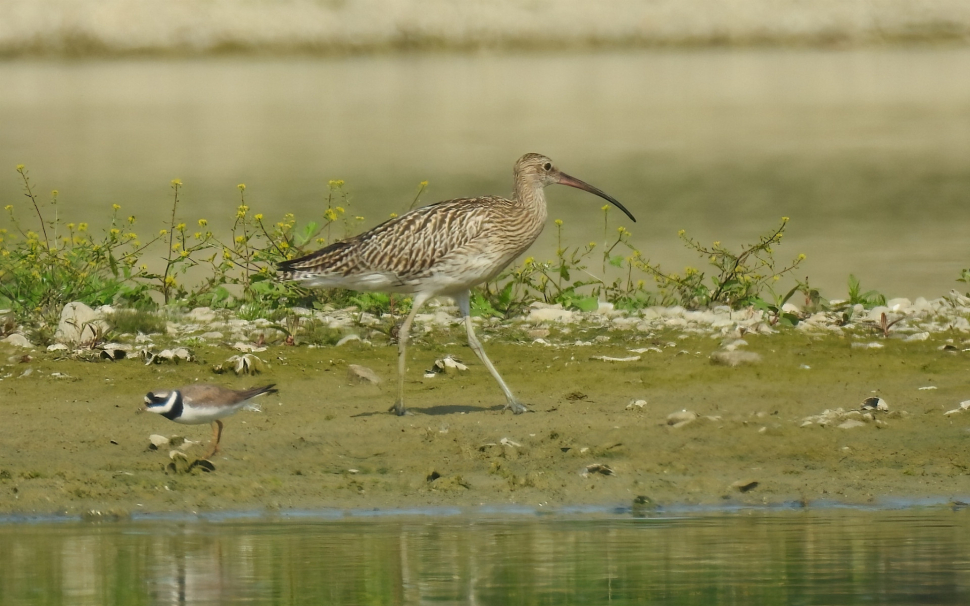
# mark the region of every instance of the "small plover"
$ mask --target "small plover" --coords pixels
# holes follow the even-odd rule
[[[211,384],[194,384],[175,389],[150,392],[145,396],[145,410],[157,413],[175,422],[185,424],[195,424],[212,423],[213,435],[209,451],[204,458],[209,458],[217,452],[223,428],[222,418],[233,414],[242,408],[249,406],[256,407],[250,402],[253,398],[268,393],[277,393],[274,384],[242,390],[235,390]]]

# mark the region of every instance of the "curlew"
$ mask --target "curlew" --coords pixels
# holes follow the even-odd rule
[[[499,385],[507,400],[506,407],[517,414],[528,411],[514,396],[486,354],[474,332],[470,312],[470,288],[495,277],[534,242],[541,233],[547,218],[544,187],[557,183],[585,190],[611,202],[634,221],[631,213],[615,199],[597,188],[558,170],[549,158],[531,152],[520,158],[514,166],[514,193],[512,199],[493,196],[449,200],[418,208],[385,222],[362,234],[330,245],[311,254],[279,264],[280,279],[296,281],[307,287],[341,287],[353,290],[404,293],[413,294],[413,305],[400,328],[398,347],[398,398],[392,409],[399,415],[407,414],[404,402],[405,353],[411,325],[417,312],[428,299],[441,295],[454,298],[465,325],[469,345]]]

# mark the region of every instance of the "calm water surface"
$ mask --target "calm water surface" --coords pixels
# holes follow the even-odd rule
[[[966,510],[842,511],[747,511],[691,517],[515,517],[417,516],[285,519],[281,521],[141,521],[100,524],[67,523],[9,524],[0,526],[0,603],[7,605],[50,604],[412,604],[760,604],[837,605],[872,604],[970,604],[970,514]]]
[[[704,242],[743,243],[770,229],[782,215],[793,219],[780,256],[809,255],[803,270],[831,298],[843,296],[849,272],[891,296],[939,296],[954,286],[960,269],[970,265],[970,77],[970,48],[860,50],[703,50],[587,54],[477,55],[424,54],[285,60],[224,59],[173,61],[0,62],[0,205],[24,203],[14,165],[26,163],[40,192],[59,189],[64,218],[102,225],[112,202],[139,216],[139,230],[154,233],[166,216],[172,177],[185,182],[183,218],[191,224],[204,215],[212,225],[229,225],[238,201],[237,183],[246,183],[249,205],[270,217],[293,211],[303,221],[319,218],[328,179],[344,179],[352,196],[351,214],[364,215],[366,227],[408,207],[421,180],[431,181],[423,202],[511,190],[511,164],[526,151],[541,151],[557,160],[561,168],[614,194],[640,219],[632,229],[637,247],[675,272],[704,262],[685,251],[675,235],[680,228]],[[565,220],[568,240],[577,244],[605,239],[597,197],[556,187],[550,191],[551,215]],[[548,230],[533,252],[541,258],[554,254],[553,230]]]

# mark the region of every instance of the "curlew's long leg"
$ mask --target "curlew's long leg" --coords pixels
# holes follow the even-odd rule
[[[398,333],[398,343],[399,347],[398,358],[398,398],[395,405],[390,408],[398,415],[401,416],[409,414],[404,405],[404,385],[406,369],[406,346],[409,339],[409,334],[412,322],[420,307],[426,302],[429,297],[423,293],[419,293],[414,296],[411,310],[406,317]]]
[[[528,412],[528,408],[516,399],[485,353],[484,349],[474,333],[472,319],[470,315],[470,291],[465,291],[453,296],[458,306],[465,323],[469,346],[487,368],[502,390],[508,400],[505,408],[509,408],[516,414]]]
[[[218,452],[223,428],[223,424],[221,420],[214,420],[212,423],[213,434],[209,452],[202,458],[208,459]]]

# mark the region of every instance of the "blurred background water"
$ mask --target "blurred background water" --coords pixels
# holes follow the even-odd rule
[[[965,510],[830,510],[771,512],[751,511],[684,517],[632,518],[628,516],[452,516],[436,519],[426,516],[246,521],[147,521],[98,524],[79,523],[0,525],[0,602],[7,606],[35,605],[175,604],[637,604],[758,605],[965,604],[970,598],[970,521]]]
[[[181,218],[228,226],[239,198],[236,184],[245,183],[248,204],[271,219],[292,211],[300,221],[320,220],[330,179],[345,179],[352,215],[364,216],[363,228],[409,208],[421,180],[430,181],[421,203],[457,197],[510,193],[512,163],[526,151],[550,155],[564,171],[595,184],[621,200],[639,219],[635,226],[615,212],[608,231],[624,224],[634,232],[633,243],[649,258],[675,271],[704,262],[685,250],[675,234],[682,228],[703,242],[746,243],[775,226],[782,215],[792,218],[779,258],[809,255],[800,272],[831,299],[845,295],[848,273],[890,296],[938,296],[949,291],[970,257],[964,226],[970,221],[970,77],[970,50],[962,47],[882,49],[714,49],[474,54],[414,53],[334,57],[68,60],[34,59],[0,62],[0,203],[25,205],[15,164],[26,164],[40,193],[59,189],[61,217],[102,226],[115,202],[139,218],[139,232],[155,233],[169,212],[171,178],[185,182]],[[570,243],[605,240],[600,199],[556,186],[548,191],[552,218],[563,218]],[[554,230],[549,229],[531,253],[542,259],[554,255]]]

